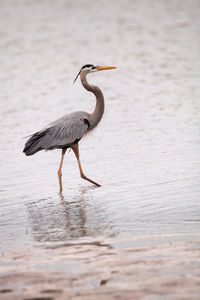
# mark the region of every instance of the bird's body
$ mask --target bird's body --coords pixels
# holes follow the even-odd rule
[[[112,69],[116,67],[95,66],[91,65],[84,65],[81,69],[74,82],[80,74],[81,81],[84,87],[89,91],[93,93],[96,97],[96,105],[94,111],[90,114],[83,111],[79,111],[68,114],[51,123],[45,127],[41,130],[33,134],[28,140],[25,145],[23,152],[28,156],[32,155],[36,153],[41,150],[45,150],[62,149],[62,156],[60,165],[58,173],[60,188],[60,193],[62,193],[62,183],[61,179],[62,173],[61,174],[62,165],[65,153],[67,148],[72,148],[77,158],[80,172],[82,178],[89,181],[98,186],[100,185],[86,177],[83,173],[80,162],[79,155],[78,143],[88,132],[92,130],[97,126],[101,119],[103,115],[104,111],[104,99],[102,91],[97,87],[88,83],[86,79],[86,75],[91,72],[108,69]]]
[[[64,116],[46,126],[45,128],[38,132],[32,135],[25,145],[24,151],[27,156],[32,155],[41,150],[48,150],[68,148],[77,143],[81,140],[83,136],[87,134],[89,127],[86,123],[81,120],[84,119],[89,120],[89,114],[82,111],[78,111]]]

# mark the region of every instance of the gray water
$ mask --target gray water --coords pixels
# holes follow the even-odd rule
[[[0,109],[1,113],[0,140],[1,179],[0,188],[0,230],[1,252],[20,248],[38,246],[80,238],[97,237],[128,238],[146,235],[165,234],[194,239],[199,235],[200,215],[200,123],[199,118],[200,104],[200,2],[193,0],[154,1],[150,0],[101,1],[29,0],[1,0],[0,5]],[[81,160],[85,174],[103,186],[97,188],[80,179],[77,164],[72,152],[66,154],[63,169],[64,200],[59,198],[57,172],[61,154],[59,150],[38,153],[28,158],[22,152],[25,141],[23,137],[41,129],[47,124],[65,114],[78,110],[92,111],[95,103],[94,96],[84,90],[79,81],[72,85],[74,79],[81,66],[87,63],[118,66],[116,70],[106,71],[89,75],[88,80],[102,88],[106,103],[106,110],[102,121],[96,130],[80,143]]]

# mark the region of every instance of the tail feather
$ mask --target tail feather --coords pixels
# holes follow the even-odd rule
[[[41,142],[40,144],[42,138],[46,133],[46,131],[40,131],[42,132],[37,132],[30,137],[26,143],[24,148],[23,151],[27,156],[29,156],[34,154],[43,149],[41,146]]]

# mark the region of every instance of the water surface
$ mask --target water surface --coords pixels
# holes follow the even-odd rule
[[[0,228],[1,254],[9,250],[66,241],[73,239],[93,237],[106,237],[119,238],[158,234],[180,236],[184,239],[196,239],[199,232],[200,218],[199,198],[200,194],[200,142],[199,101],[200,59],[199,55],[200,17],[199,1],[116,1],[112,3],[105,1],[19,1],[1,1],[0,50],[1,78],[0,109],[1,113],[0,140],[1,175],[0,196]],[[84,90],[79,80],[74,86],[72,83],[81,66],[86,63],[116,65],[119,69],[91,74],[88,80],[101,87],[105,95],[106,109],[102,122],[94,132],[80,143],[82,165],[87,176],[102,184],[102,188],[97,188],[80,179],[77,164],[72,152],[66,154],[63,169],[64,200],[59,198],[57,172],[61,154],[59,150],[48,152],[40,152],[31,157],[25,157],[22,152],[25,141],[24,137],[38,130],[62,115],[77,110],[92,111],[95,103],[93,95]]]

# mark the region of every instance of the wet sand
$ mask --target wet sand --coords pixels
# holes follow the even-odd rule
[[[153,240],[162,238],[149,236],[136,241],[137,246],[133,247],[117,248],[112,244],[112,240],[90,240],[78,242],[58,244],[54,247],[50,246],[44,249],[36,248],[29,251],[20,251],[7,256],[1,257],[1,262],[4,266],[1,269],[0,282],[0,299],[4,300],[19,299],[35,300],[44,299],[83,299],[87,300],[91,299],[131,299],[179,299],[198,300],[200,293],[200,241],[192,242],[176,242],[168,243],[164,242],[153,246],[140,246],[145,242],[148,244],[153,244]]]

